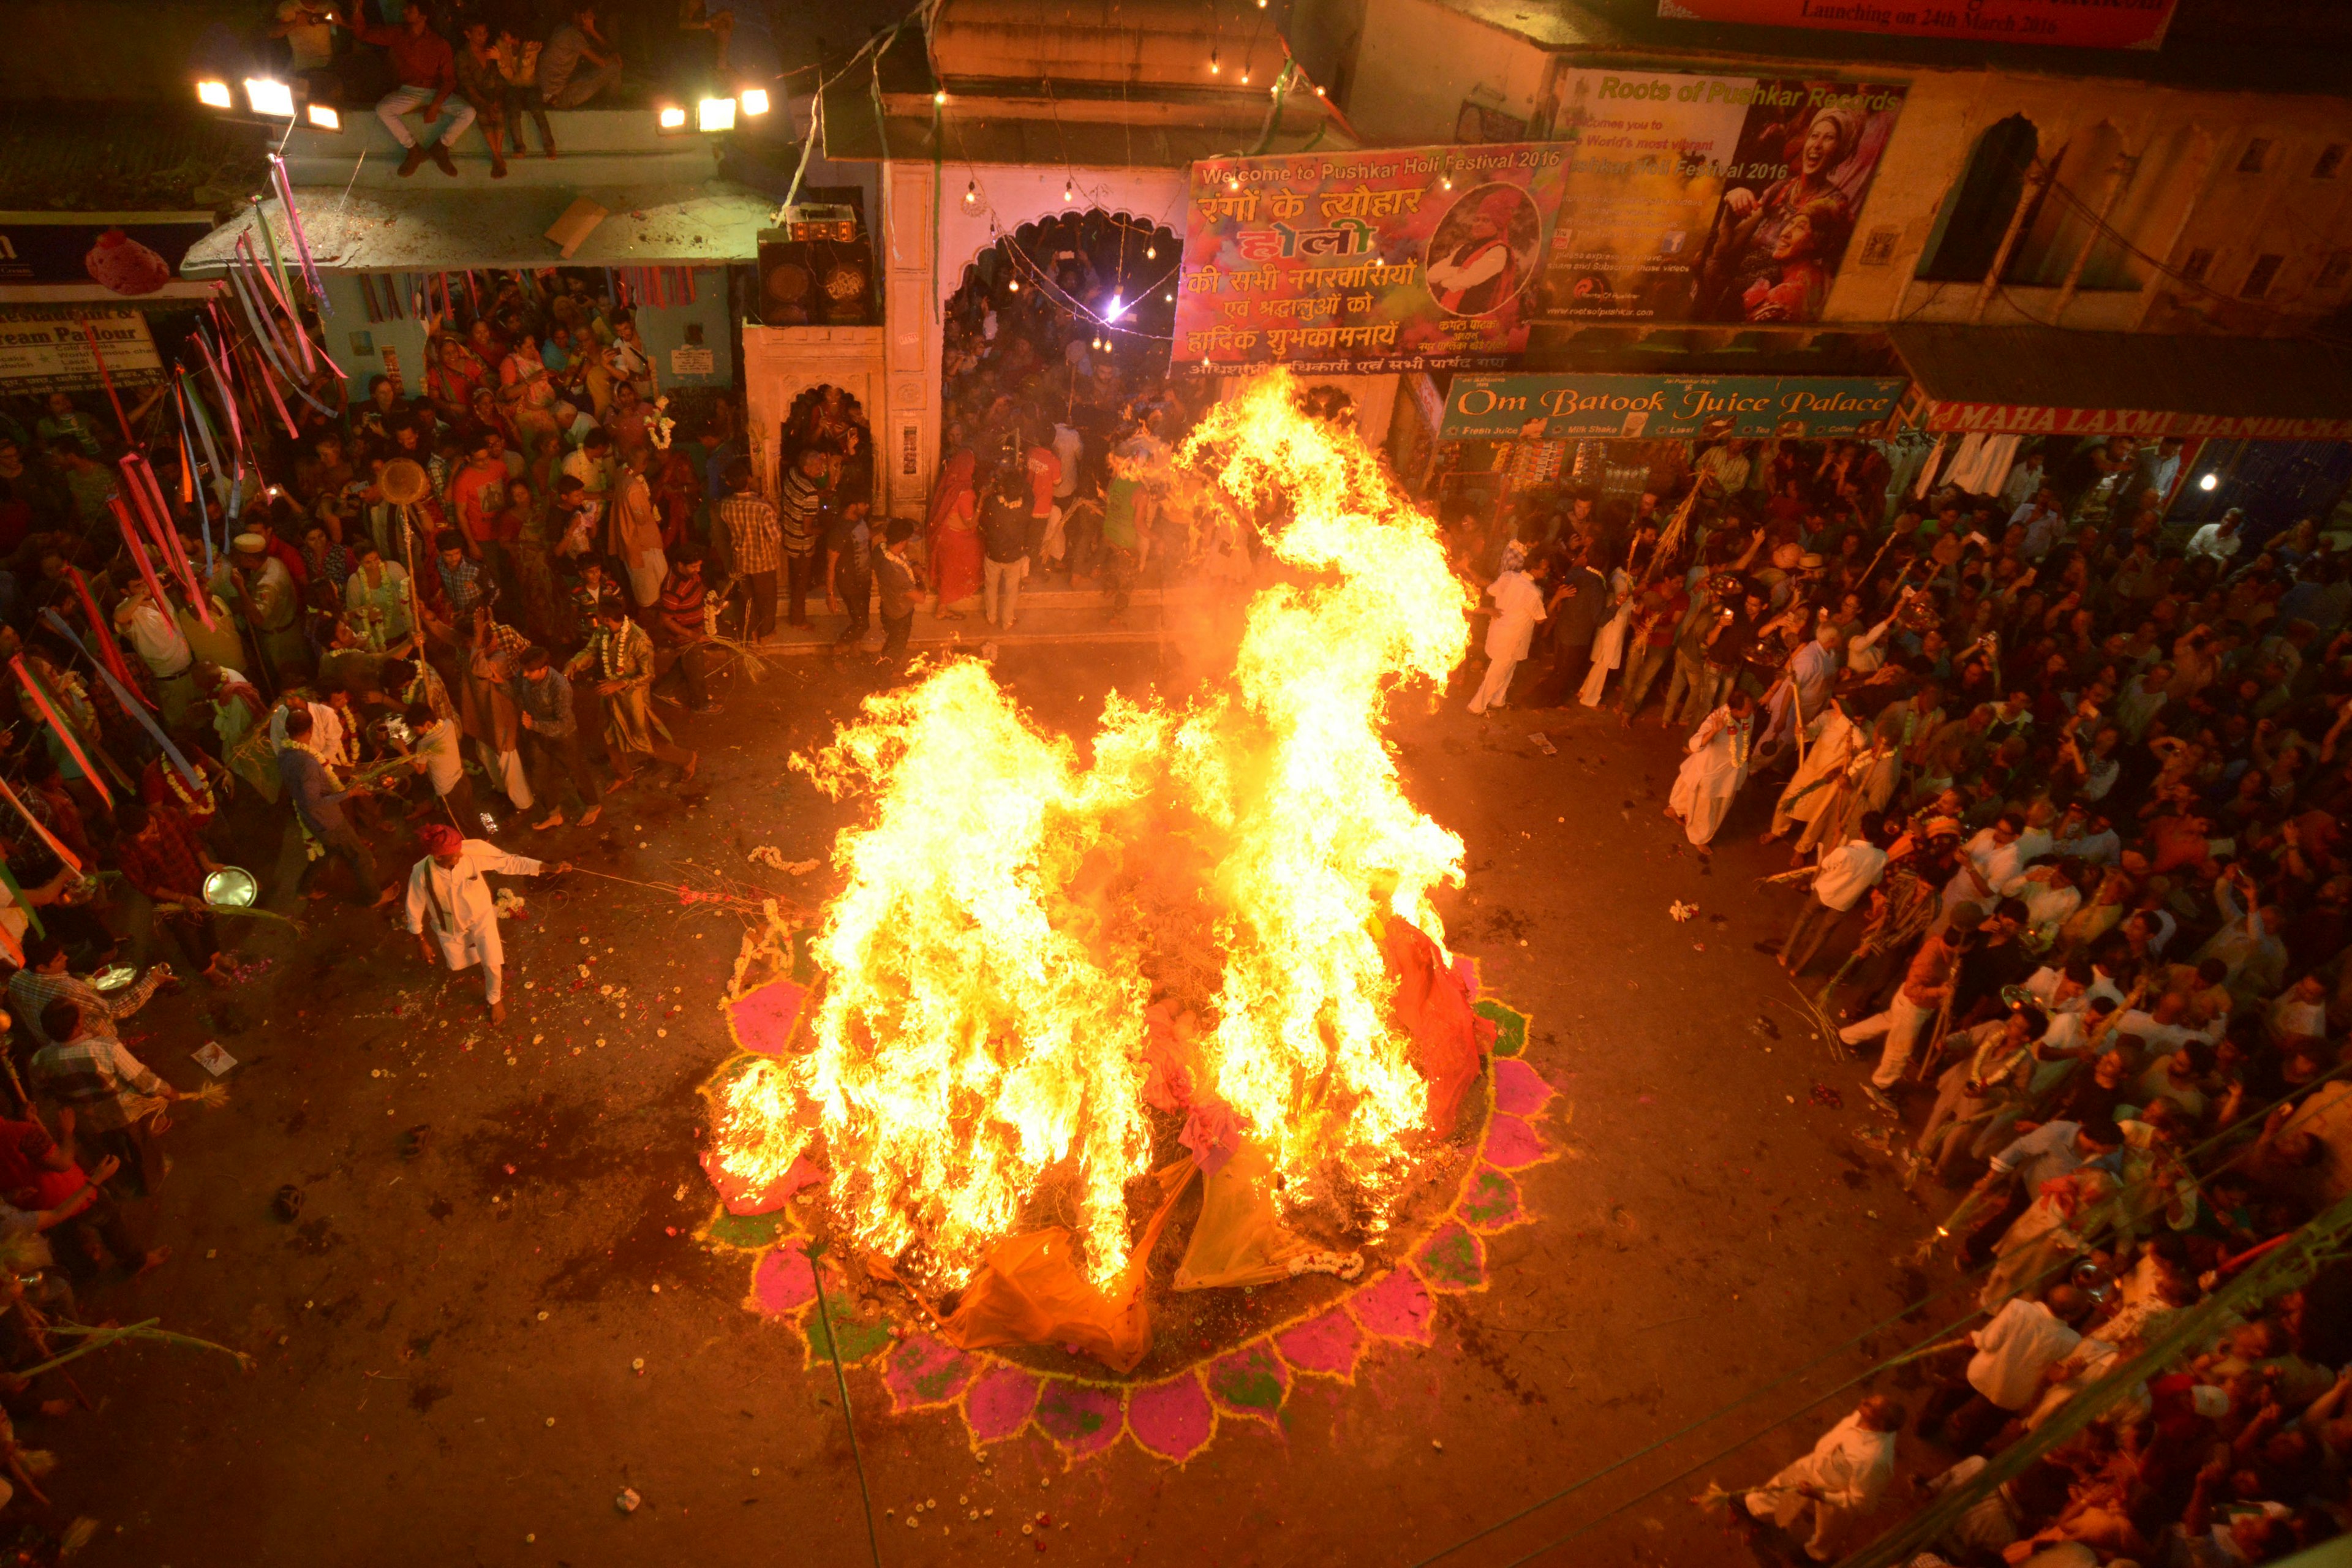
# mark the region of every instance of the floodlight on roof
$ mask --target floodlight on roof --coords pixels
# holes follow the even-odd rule
[[[247,79],[243,83],[249,105],[256,114],[270,117],[291,119],[296,112],[292,89],[288,84],[267,79]]]

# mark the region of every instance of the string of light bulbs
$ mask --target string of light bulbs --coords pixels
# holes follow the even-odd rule
[[[1173,333],[1160,334],[1118,324],[1117,317],[1136,301],[1123,302],[1123,289],[1113,292],[1109,317],[1103,316],[1063,289],[1055,278],[1024,251],[1014,236],[1004,235],[998,246],[1032,276],[1032,288],[1057,309],[1089,322],[1097,331],[1097,347],[1108,347],[1098,335],[1109,331],[1143,341],[1173,343]],[[1181,269],[1181,261],[1137,295],[1137,300],[1161,289]],[[1008,281],[1009,292],[1020,292],[1020,279],[1016,278]],[[1173,304],[1173,289],[1166,291],[1165,301]]]
[[[1150,342],[1172,342],[1174,334],[1159,334],[1119,324],[1114,316],[1127,311],[1123,266],[1110,319],[1066,293],[1045,269],[1022,249],[1015,226],[1008,225],[982,191],[974,164],[966,157],[961,160],[968,179],[961,202],[968,215],[985,214],[998,245],[1031,275],[1031,288],[1070,316],[1087,321],[1097,330],[1097,343],[1105,347],[1101,334],[1108,331]],[[1082,204],[1099,212],[1104,220],[1120,228],[1122,255],[1128,233],[1143,230],[1145,261],[1157,261],[1160,233],[1168,231],[1176,248],[1176,258],[1168,270],[1133,297],[1136,303],[1168,286],[1181,270],[1181,248],[1167,218],[1188,198],[1181,184],[1157,220],[1138,219],[1125,210],[1110,210],[1108,182],[1081,183],[1075,169],[1066,168],[1061,195],[1065,211],[1033,222],[1044,222],[1068,216]],[[1018,293],[1020,280],[1016,276],[1007,286]],[[1169,289],[1164,297],[1172,306],[1174,290]]]

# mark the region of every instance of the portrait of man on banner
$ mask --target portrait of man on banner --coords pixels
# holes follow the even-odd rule
[[[1515,301],[1534,275],[1533,263],[1541,241],[1541,222],[1535,205],[1522,186],[1499,183],[1478,185],[1462,194],[1442,217],[1427,244],[1424,277],[1433,299],[1449,314],[1466,317],[1486,316]]]
[[[1856,89],[1846,101],[1801,104],[1787,114],[1753,113],[1731,163],[1746,176],[1727,183],[1694,275],[1693,320],[1791,322],[1818,321],[1895,118],[1894,111],[1863,107],[1870,89]]]

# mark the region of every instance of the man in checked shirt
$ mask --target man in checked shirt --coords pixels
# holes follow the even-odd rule
[[[69,1138],[79,1131],[136,1173],[142,1195],[153,1195],[168,1168],[157,1139],[169,1127],[168,1106],[186,1097],[140,1062],[114,1037],[111,1019],[100,1009],[96,1016],[72,1000],[61,998],[47,1004],[39,1016],[38,1033],[50,1040],[30,1058],[28,1076],[33,1090],[59,1109],[60,1131]]]
[[[54,936],[36,935],[24,939],[25,966],[7,982],[6,1003],[40,1045],[55,1043],[41,1023],[46,1007],[58,1000],[69,1000],[79,1005],[87,1026],[108,1038],[115,1037],[114,1019],[134,1014],[149,1001],[158,984],[173,975],[168,964],[156,964],[132,986],[110,995],[101,993],[88,982],[68,973],[66,946]]]
[[[777,575],[781,553],[781,523],[776,509],[756,492],[751,463],[740,458],[729,463],[724,478],[728,492],[716,508],[727,529],[733,572],[747,582],[751,595],[743,626],[744,640],[754,643],[768,640],[774,634],[777,600]]]

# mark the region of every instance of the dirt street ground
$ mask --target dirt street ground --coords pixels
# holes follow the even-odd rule
[[[314,929],[247,988],[162,999],[130,1027],[147,1060],[185,1088],[202,1077],[187,1051],[215,1038],[241,1061],[226,1109],[184,1110],[166,1141],[177,1164],[151,1218],[175,1257],[150,1279],[89,1292],[87,1313],[163,1323],[253,1352],[257,1370],[183,1348],[107,1349],[77,1368],[99,1412],[24,1422],[24,1442],[58,1450],[60,1507],[100,1521],[92,1566],[862,1563],[868,1551],[835,1382],[792,1330],[745,1310],[742,1256],[711,1256],[692,1237],[713,1205],[696,1163],[700,1083],[729,1049],[717,1005],[737,949],[737,920],[658,893],[573,877],[560,887],[518,880],[529,915],[508,934],[512,1022],[488,1029],[477,981],[425,968],[410,938],[349,907],[313,904]],[[1072,1466],[1033,1431],[977,1459],[951,1415],[890,1415],[871,1372],[848,1380],[887,1563],[1411,1564],[1617,1460],[1625,1467],[1444,1561],[1507,1563],[1654,1487],[1661,1489],[1541,1560],[1560,1564],[1741,1562],[1745,1551],[1687,1501],[1710,1479],[1759,1480],[1850,1406],[1845,1395],[1717,1465],[1706,1461],[1901,1342],[1893,1330],[1693,1432],[1687,1425],[1857,1336],[1904,1302],[1892,1257],[1929,1222],[1855,1135],[1874,1124],[1854,1068],[1831,1060],[1757,941],[1780,935],[1798,895],[1754,882],[1786,861],[1754,847],[1767,798],[1743,800],[1709,867],[1660,815],[1677,741],[1588,710],[1470,718],[1455,697],[1401,707],[1393,733],[1412,795],[1467,842],[1468,884],[1443,905],[1456,950],[1480,958],[1491,991],[1533,1016],[1526,1058],[1558,1090],[1541,1127],[1566,1156],[1522,1173],[1537,1222],[1489,1243],[1490,1289],[1438,1300],[1433,1346],[1368,1355],[1351,1383],[1300,1377],[1277,1423],[1226,1419],[1206,1452],[1178,1468],[1123,1443]],[[788,768],[870,689],[871,669],[803,659],[680,730],[706,758],[700,779],[623,795],[593,830],[503,834],[507,847],[660,884],[737,878],[818,906],[833,873],[794,879],[745,862],[754,846],[822,858],[845,815]],[[1162,678],[1152,647],[1008,649],[999,673],[1045,724],[1087,730],[1106,691]],[[292,1224],[270,1212],[283,1184],[304,1196]],[[905,1510],[925,1498],[944,1505],[909,1531]]]

